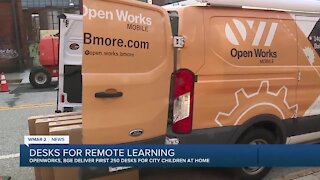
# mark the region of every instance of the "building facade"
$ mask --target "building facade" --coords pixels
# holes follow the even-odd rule
[[[23,26],[22,27],[23,21],[23,14],[21,5],[21,1],[9,0],[0,0],[0,22],[1,26],[0,31],[0,71],[16,71],[20,69],[26,61],[24,59],[28,56],[26,43],[25,30]]]
[[[58,32],[59,20],[57,16],[63,13],[81,14],[82,4],[83,4],[82,0],[0,0],[0,25],[5,28],[0,28],[0,72],[5,71],[3,72],[21,71],[24,69],[39,65],[38,54],[38,43],[43,34]],[[180,1],[182,0],[138,0],[143,2],[156,4],[157,5],[164,5]]]

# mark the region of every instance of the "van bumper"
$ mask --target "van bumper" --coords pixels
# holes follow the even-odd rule
[[[80,180],[88,180],[90,179],[102,177],[119,173],[131,171],[132,170],[136,168],[131,168],[123,170],[111,172],[109,171],[109,167],[81,167],[79,173]],[[165,135],[141,141],[136,141],[128,143],[125,144],[165,144],[165,140],[166,136]]]
[[[233,136],[240,126],[229,126],[213,128],[201,129],[197,129],[188,134],[177,134],[171,131],[172,127],[168,126],[167,134],[162,136],[157,137],[145,140],[132,142],[125,144],[165,144],[167,138],[175,138],[179,140],[179,144],[231,144],[235,143],[233,139]],[[115,172],[109,172],[109,167],[84,167],[80,169],[80,179],[82,180],[101,177],[111,175],[117,173],[126,172],[132,170],[132,169],[123,170]]]
[[[172,127],[168,127],[167,136],[170,138],[175,138],[179,140],[179,144],[234,144],[235,142],[233,136],[235,133],[239,128],[239,126],[226,126],[222,127],[192,130],[192,132],[188,134],[178,134],[171,131]]]

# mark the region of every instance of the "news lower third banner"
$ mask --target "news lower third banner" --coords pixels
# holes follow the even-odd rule
[[[36,167],[53,166],[59,167],[78,166],[96,167],[101,166],[109,167],[110,166],[150,167],[230,167],[253,166],[320,166],[320,145],[197,145],[136,145],[132,144],[128,145],[76,145],[54,144],[48,145],[20,145],[20,166],[32,166]]]

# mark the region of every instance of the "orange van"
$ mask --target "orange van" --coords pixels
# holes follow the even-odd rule
[[[83,142],[89,144],[147,143],[190,144],[214,143],[261,144],[289,143],[288,138],[314,132],[314,137],[320,129],[319,115],[320,111],[320,12],[302,12],[303,6],[294,11],[280,10],[270,10],[270,8],[244,8],[219,5],[189,6],[164,9],[160,7],[135,1],[117,0],[84,0],[83,31],[83,62],[82,66],[83,88]],[[260,179],[271,169],[263,167],[245,167],[233,169],[239,177],[245,179]],[[320,8],[320,2],[315,2],[312,6]]]

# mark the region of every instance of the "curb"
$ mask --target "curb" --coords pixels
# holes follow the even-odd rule
[[[303,170],[296,172],[292,173],[282,176],[281,176],[275,179],[282,180],[292,180],[296,179],[310,175],[314,174],[318,172],[320,172],[320,168],[319,167],[317,168],[312,168],[304,170]]]
[[[19,83],[23,80],[21,79],[7,79],[7,81],[6,79],[7,83],[11,84],[12,83]]]

